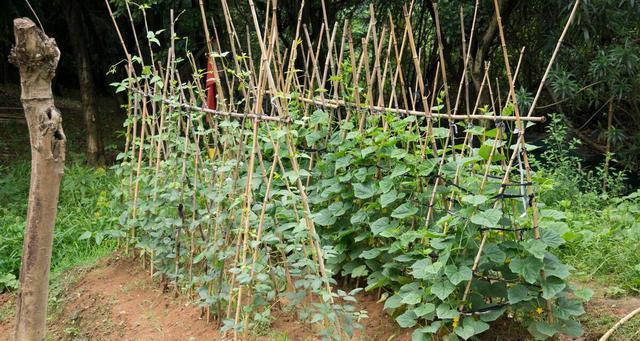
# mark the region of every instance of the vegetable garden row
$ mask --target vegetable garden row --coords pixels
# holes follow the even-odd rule
[[[354,42],[349,22],[331,27],[325,24],[316,43],[311,40],[305,26],[297,25],[296,38],[286,46],[278,39],[275,0],[265,19],[252,12],[253,31],[245,43],[235,27],[225,0],[220,1],[226,20],[223,27],[210,27],[202,15],[211,63],[208,71],[200,70],[193,54],[177,57],[178,45],[188,43],[175,36],[173,12],[169,32],[146,31],[133,56],[124,43],[127,78],[114,86],[128,94],[127,146],[116,169],[122,180],[118,194],[125,247],[139,255],[147,268],[169,289],[195,296],[206,315],[236,339],[245,339],[252,328],[270,322],[273,308],[295,312],[301,320],[318,325],[318,333],[326,339],[347,339],[366,315],[353,304],[362,290],[378,296],[401,327],[415,328],[414,339],[467,339],[490,329],[490,323],[502,317],[524,325],[534,337],[544,339],[559,333],[580,335],[581,293],[566,282],[570,270],[552,252],[563,243],[558,215],[537,202],[534,190],[538,180],[530,168],[525,129],[543,120],[533,115],[538,96],[527,110],[518,103],[515,90],[520,62],[512,69],[501,30],[505,78],[492,84],[491,65],[486,65],[480,93],[470,97],[466,73],[453,85],[442,56],[434,80],[424,81],[421,51],[416,51],[411,23],[412,5],[407,6],[402,20],[376,18],[374,9],[364,37]],[[218,32],[227,32],[231,51],[221,53]],[[214,82],[215,108],[208,99],[204,79]],[[472,28],[463,41],[474,43],[475,12]],[[179,70],[185,65],[193,70],[186,80]],[[442,34],[439,28],[434,44],[442,50]]]

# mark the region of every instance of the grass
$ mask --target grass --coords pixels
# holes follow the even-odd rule
[[[117,222],[117,213],[112,211],[109,196],[112,187],[117,181],[115,176],[111,171],[100,168],[94,169],[73,161],[68,163],[62,183],[54,233],[52,264],[52,273],[58,273],[63,269],[67,269],[113,249],[116,244],[111,237],[119,232],[114,230]],[[8,166],[0,166],[0,292],[15,289],[15,279],[18,275],[22,250],[23,236],[26,219],[30,166],[29,161],[18,161]]]
[[[597,202],[593,200],[587,200],[565,201],[562,205],[567,216],[567,221],[570,231],[568,236],[570,240],[562,250],[561,256],[566,262],[574,267],[573,280],[581,282],[594,282],[609,288],[607,296],[613,297],[631,294],[635,295],[640,294],[640,254],[637,249],[640,242],[640,191],[627,196]]]

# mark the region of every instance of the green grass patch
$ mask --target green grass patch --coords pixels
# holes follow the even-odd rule
[[[117,218],[111,207],[110,192],[117,180],[112,171],[101,168],[95,169],[73,162],[68,162],[62,184],[54,233],[52,264],[52,274],[58,273],[60,269],[67,269],[87,260],[104,254],[114,248],[115,243],[110,237],[115,233],[113,228]],[[17,284],[15,280],[18,276],[22,252],[23,232],[26,225],[26,219],[29,183],[30,165],[29,161],[19,161],[7,166],[0,166],[0,292],[15,289]]]

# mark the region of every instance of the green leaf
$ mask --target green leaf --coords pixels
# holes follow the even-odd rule
[[[402,297],[399,295],[394,295],[386,300],[384,305],[384,309],[394,309],[399,307],[402,306]]]
[[[522,244],[525,250],[531,254],[533,256],[538,259],[542,260],[544,257],[546,250],[546,246],[544,242],[540,240],[532,239],[531,239],[524,241]]]
[[[369,272],[368,271],[366,265],[362,265],[357,267],[352,270],[351,275],[353,277],[363,277],[367,276]]]
[[[455,334],[456,334],[463,339],[466,340],[475,335],[475,332],[473,328],[468,326],[464,326],[460,325],[454,329]]]
[[[370,154],[376,151],[377,147],[375,146],[370,146],[361,150],[361,154],[362,158],[365,158]]]
[[[513,287],[507,290],[508,296],[509,304],[515,304],[523,301],[527,301],[536,297],[530,291],[527,286],[518,284]]]
[[[86,231],[77,239],[80,240],[85,240],[91,238],[92,234],[92,232],[90,231]]]
[[[445,268],[445,273],[453,285],[457,285],[461,282],[471,280],[472,276],[472,272],[471,268],[463,265],[457,268],[455,265],[450,265]]]
[[[471,221],[475,224],[491,228],[498,226],[499,221],[502,216],[502,210],[492,208],[485,211],[480,212],[476,214],[471,217]]]
[[[473,317],[467,317],[463,320],[463,324],[466,326],[472,326],[475,332],[475,336],[486,331],[490,328],[489,324],[488,324],[483,321],[474,319]]]
[[[412,271],[411,273],[415,279],[425,279],[429,277],[429,273],[426,272],[426,268],[432,263],[429,259],[425,258],[417,261],[411,266]]]
[[[554,298],[559,293],[566,287],[566,282],[558,277],[552,276],[548,276],[541,284],[543,290],[542,297],[547,300]]]
[[[317,109],[310,115],[309,119],[309,123],[313,126],[315,126],[319,124],[327,124],[329,120],[329,114],[321,109]]]
[[[438,261],[435,262],[430,264],[425,268],[425,272],[429,274],[433,275],[437,274],[441,270],[445,263]]]
[[[359,183],[354,183],[356,184],[353,184],[354,193],[355,197],[359,198],[360,199],[366,199],[370,198],[375,195],[375,191],[371,185],[367,185]]]
[[[544,228],[540,228],[540,236],[542,241],[548,246],[554,248],[556,248],[560,246],[565,243],[565,240],[556,232],[550,229]]]
[[[437,164],[436,160],[431,159],[427,159],[419,164],[417,167],[419,177],[420,176],[421,176],[425,177],[430,175],[434,170]]]
[[[396,320],[401,327],[404,328],[410,328],[416,325],[417,324],[415,312],[414,314],[413,311],[409,310],[404,313],[400,315],[396,318]]]
[[[420,303],[422,298],[422,293],[419,291],[412,291],[404,296],[401,303],[409,305],[414,305]]]
[[[491,261],[497,263],[504,263],[506,256],[505,252],[497,245],[493,243],[489,243],[485,248],[484,255]]]
[[[450,305],[446,303],[443,303],[438,306],[436,310],[436,314],[439,319],[452,319],[460,316],[460,314],[457,310],[453,309],[452,309]]]
[[[466,203],[470,204],[474,206],[478,206],[484,203],[489,199],[487,196],[481,195],[464,195],[461,200]]]
[[[535,283],[540,274],[540,270],[542,269],[543,265],[542,261],[536,258],[530,256],[525,259],[517,258],[512,260],[509,265],[510,270],[517,274],[521,275],[527,283]]]
[[[437,333],[440,329],[443,323],[442,321],[435,321],[428,326],[426,326],[415,330],[418,331],[424,334],[433,334]]]
[[[418,208],[412,206],[412,204],[408,203],[404,203],[396,208],[392,213],[391,216],[395,218],[402,219],[415,215],[418,211]]]
[[[592,290],[588,288],[584,288],[582,289],[574,290],[574,295],[582,300],[586,302],[590,300],[591,300],[592,297],[594,293],[593,290]]]
[[[405,164],[401,163],[397,165],[396,165],[393,170],[390,176],[391,178],[395,178],[404,174],[408,172],[410,170],[409,169]]]
[[[577,300],[569,299],[562,297],[557,300],[556,310],[561,313],[570,316],[579,316],[585,313],[584,308],[581,303]]]
[[[476,320],[472,317],[466,317],[461,325],[455,328],[455,333],[459,336],[465,340],[470,338],[475,335],[477,335],[489,329],[489,325],[482,321]]]
[[[372,249],[363,251],[360,255],[359,258],[369,259],[373,259],[379,256],[381,252],[380,249],[375,248],[377,249]]]
[[[546,339],[553,336],[558,330],[552,325],[544,321],[533,321],[527,329],[535,338],[540,339]]]
[[[424,303],[414,309],[414,313],[419,317],[421,317],[431,313],[435,311],[435,305],[431,303]]]
[[[314,215],[313,221],[317,224],[323,226],[329,226],[334,224],[335,223],[337,218],[333,215],[329,209],[324,209]]]
[[[382,217],[371,223],[370,224],[370,228],[374,235],[378,235],[384,231],[391,228],[395,228],[398,224],[397,222],[391,223],[388,217]]]
[[[336,160],[335,165],[335,169],[336,171],[342,168],[346,168],[345,169],[352,163],[353,159],[354,158],[350,155],[347,155],[343,157]]]
[[[563,323],[560,327],[560,331],[565,334],[571,337],[577,338],[583,335],[583,330],[579,322],[574,320],[564,320]]]
[[[440,300],[444,300],[454,291],[455,287],[455,286],[450,283],[449,281],[445,280],[440,280],[442,281],[435,282],[431,288],[431,293],[437,296]]]
[[[385,193],[380,196],[380,203],[382,208],[386,207],[397,199],[398,195],[396,194],[398,194],[396,190],[392,190],[386,193]]]
[[[361,223],[366,221],[368,217],[368,214],[365,209],[361,208],[361,209],[351,216],[350,221],[352,224],[356,224]]]

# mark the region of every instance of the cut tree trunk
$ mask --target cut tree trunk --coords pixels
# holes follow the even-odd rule
[[[31,174],[26,228],[25,230],[17,305],[15,337],[17,341],[44,341],[45,333],[48,290],[48,281],[52,250],[53,230],[57,208],[60,185],[64,169],[66,139],[62,127],[62,119],[60,111],[54,106],[51,84],[60,56],[55,40],[47,37],[29,18],[19,18],[14,20],[15,45],[9,58],[10,62],[18,67],[21,80],[21,98],[28,126],[32,153]]]
[[[83,114],[86,132],[86,148],[85,152],[87,163],[93,166],[99,166],[104,165],[105,161],[104,156],[104,148],[98,127],[97,114],[95,107],[95,87],[87,45],[88,40],[86,36],[87,31],[82,13],[77,6],[81,5],[75,1],[70,1],[67,8],[64,12],[76,65],[81,97]]]

